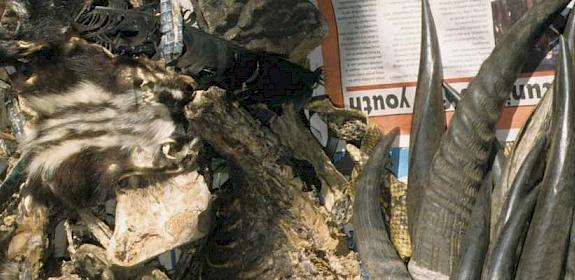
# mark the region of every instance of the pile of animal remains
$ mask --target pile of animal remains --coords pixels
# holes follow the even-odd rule
[[[441,61],[435,29],[427,0],[422,1],[422,48],[410,150],[410,170],[406,208],[404,187],[387,170],[389,148],[397,131],[383,136],[361,113],[333,108],[327,99],[311,99],[313,88],[321,82],[320,71],[309,70],[298,64],[325,36],[325,26],[315,7],[305,0],[290,1],[78,0],[5,0],[0,3],[0,60],[9,72],[0,84],[12,133],[3,132],[0,147],[7,158],[17,159],[0,187],[4,257],[1,279],[275,279],[280,278],[313,279],[359,278],[361,261],[368,275],[374,279],[575,278],[575,230],[571,230],[575,203],[575,166],[568,156],[575,147],[575,99],[573,49],[575,42],[575,23],[572,16],[558,40],[560,48],[554,88],[548,92],[526,125],[510,156],[506,159],[495,137],[495,124],[529,49],[570,1],[564,0],[543,0],[515,24],[490,55],[460,101],[458,93],[446,90],[447,98],[458,106],[447,130],[443,111]],[[303,120],[303,109],[316,113],[327,123],[331,133],[348,142],[348,150],[357,163],[351,174],[342,175]],[[290,41],[266,39],[274,22],[279,22]],[[342,228],[349,222],[353,224],[358,256]],[[178,263],[166,266],[161,257],[176,247]],[[381,177],[391,196],[384,195],[384,214],[380,206]],[[242,47],[263,39],[265,47],[250,51]],[[282,55],[270,54],[290,44]]]

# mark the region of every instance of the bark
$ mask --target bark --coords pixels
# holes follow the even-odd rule
[[[255,258],[259,257],[274,265],[260,273],[228,276],[235,277],[269,279],[265,277],[290,277],[303,279],[318,278],[350,278],[359,274],[355,254],[346,249],[346,241],[335,224],[330,224],[327,212],[302,193],[303,183],[297,178],[286,160],[290,155],[275,135],[250,116],[247,112],[224,100],[224,90],[213,87],[205,91],[196,91],[194,100],[186,107],[186,113],[191,129],[231,163],[249,185],[256,186],[242,189],[244,193],[252,193],[260,199],[264,199],[263,206],[269,219],[267,228],[249,228],[245,230],[268,232],[278,238],[271,238],[264,244],[249,247],[245,254]]]

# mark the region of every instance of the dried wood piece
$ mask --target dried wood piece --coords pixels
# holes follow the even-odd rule
[[[279,137],[281,143],[286,146],[297,159],[309,161],[313,166],[322,183],[322,194],[325,200],[325,205],[329,212],[331,211],[335,202],[345,198],[342,195],[342,190],[348,183],[344,176],[338,171],[329,158],[323,151],[320,145],[311,133],[308,127],[304,124],[299,115],[291,105],[287,105],[283,107],[283,114],[275,119],[271,124],[271,128]]]
[[[207,142],[222,156],[228,159],[245,177],[253,185],[254,197],[263,200],[269,212],[270,226],[264,229],[250,229],[267,232],[279,232],[281,238],[273,238],[265,248],[256,245],[252,246],[244,254],[254,254],[253,250],[259,250],[258,254],[262,254],[262,262],[270,262],[274,264],[265,273],[280,278],[288,275],[293,278],[310,279],[320,277],[326,279],[354,277],[359,273],[354,254],[341,248],[346,248],[346,241],[344,237],[339,237],[337,225],[327,226],[327,214],[302,194],[303,184],[294,174],[292,168],[283,163],[290,156],[275,135],[262,126],[245,111],[224,101],[225,91],[213,87],[205,91],[196,91],[194,100],[186,108],[186,113],[191,129]]]
[[[106,249],[90,244],[86,244],[79,247],[76,252],[72,257],[76,269],[83,277],[87,277],[89,279],[95,279],[110,280],[114,279],[114,275],[110,269],[110,264],[106,256]]]
[[[11,239],[6,254],[8,261],[19,266],[18,270],[20,271],[19,279],[39,279],[41,270],[43,265],[43,260],[47,246],[46,228],[48,223],[48,206],[35,199],[30,195],[24,195],[19,206],[20,214],[19,212],[18,226]]]
[[[289,55],[290,60],[296,62],[304,60],[311,51],[320,44],[327,32],[327,26],[322,16],[314,5],[306,0],[279,1],[267,0],[246,0],[242,1],[230,0],[192,0],[197,17],[199,27],[210,33],[216,33],[227,39],[240,43],[249,49]]]
[[[76,210],[81,220],[92,234],[104,248],[109,248],[110,240],[112,236],[112,232],[108,225],[91,213],[90,210],[80,208]]]

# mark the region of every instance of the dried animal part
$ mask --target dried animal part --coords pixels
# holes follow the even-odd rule
[[[31,57],[32,76],[19,78],[15,82],[15,86],[30,108],[38,115],[32,122],[32,127],[22,144],[22,151],[33,156],[29,168],[29,181],[32,187],[49,186],[50,190],[68,203],[77,203],[95,194],[105,194],[125,174],[158,171],[176,167],[157,161],[164,145],[171,141],[176,128],[174,107],[185,100],[186,82],[144,60],[122,61],[107,53],[100,46],[88,44],[80,39],[73,38],[60,50],[71,55],[51,58],[51,63],[46,63],[40,55]],[[88,166],[91,170],[78,169],[77,165]],[[143,84],[143,88],[134,86],[135,80]],[[146,89],[151,84],[151,90]]]
[[[541,187],[538,184],[542,177],[545,163],[541,158],[545,158],[545,139],[541,139],[530,153],[521,167],[510,190],[511,191],[505,202],[500,218],[501,232],[497,235],[497,239],[492,242],[490,252],[485,261],[485,266],[483,270],[483,279],[513,279],[523,243],[538,194]]]
[[[486,175],[478,194],[470,219],[470,223],[464,238],[461,253],[459,257],[459,261],[452,273],[450,279],[459,279],[463,280],[470,279],[480,279],[482,271],[482,266],[489,244],[489,234],[491,197],[494,183],[493,169]]]
[[[287,55],[292,62],[298,63],[304,61],[309,53],[320,44],[327,32],[327,24],[315,6],[309,0],[296,0],[287,2],[267,0],[247,0],[243,1],[227,0],[223,1],[217,0],[193,0],[194,10],[197,15],[198,24],[201,29],[210,33],[219,35],[226,39],[240,44],[248,49],[256,51],[262,51]]]
[[[376,279],[411,279],[404,264],[397,254],[389,238],[380,207],[379,200],[380,173],[390,162],[388,155],[389,149],[399,131],[397,129],[392,131],[382,139],[373,152],[358,178],[356,195],[354,203],[353,223],[358,250],[360,258],[370,276]]]
[[[383,136],[383,133],[377,124],[372,121],[368,119],[366,132],[364,136],[361,140],[361,144],[359,150],[357,150],[354,156],[356,161],[355,165],[352,171],[350,183],[347,189],[348,193],[355,197],[357,179],[369,157],[372,153],[376,146],[380,141]],[[389,200],[384,198],[384,204]],[[353,151],[348,149],[348,152]],[[386,213],[389,215],[389,212]]]
[[[79,275],[91,279],[114,280],[114,275],[110,268],[111,268],[110,263],[106,255],[106,250],[97,246],[89,244],[85,244],[80,246],[72,256],[75,268]]]
[[[23,1],[11,0],[5,0],[0,3],[0,39],[12,38],[21,32],[22,26],[24,22],[28,19],[29,15],[28,10],[26,6]]]
[[[160,27],[160,23],[156,16],[154,7],[149,5],[128,9],[128,3],[121,1],[125,5],[114,6],[112,0],[106,7],[100,6],[95,6],[84,10],[76,17],[73,25],[75,29],[83,38],[101,45],[114,53],[130,55],[145,55],[151,57],[156,53],[156,47],[160,39],[158,33]]]
[[[82,222],[91,234],[104,248],[108,248],[110,244],[110,240],[112,236],[112,231],[108,225],[93,214],[90,210],[80,208],[76,210]]]
[[[520,279],[533,278],[542,278],[559,279],[563,273],[566,259],[565,249],[568,245],[570,228],[573,218],[573,211],[575,207],[575,189],[573,185],[575,181],[575,167],[569,157],[575,152],[575,107],[575,88],[572,81],[575,77],[572,58],[564,38],[561,36],[559,55],[555,81],[552,123],[548,156],[548,164],[545,169],[545,173],[533,216],[525,242],[524,248],[518,265],[516,277]]]
[[[208,242],[203,254],[205,259],[200,274],[204,277],[219,279],[247,279],[273,277],[275,262],[265,258],[264,250],[273,249],[274,238],[281,238],[281,232],[272,229],[270,221],[266,218],[270,211],[263,201],[252,192],[252,188],[258,186],[252,186],[237,174],[232,174],[232,180],[225,183],[214,204],[216,211],[214,228],[208,238]]]
[[[73,36],[65,45],[32,47],[29,52],[11,52],[20,55],[26,54],[27,66],[33,71],[19,73],[14,82],[15,87],[30,109],[34,110],[35,116],[22,144],[24,154],[30,156],[30,164],[26,167],[29,174],[27,188],[34,198],[50,205],[59,201],[70,209],[78,208],[81,214],[84,206],[95,203],[106,193],[115,188],[121,179],[135,174],[151,180],[169,177],[182,168],[194,167],[187,160],[169,151],[169,147],[181,147],[187,140],[179,134],[184,122],[182,109],[193,84],[188,77],[178,76],[147,60],[115,57],[99,46],[90,44]],[[35,260],[25,258],[26,269],[37,271]],[[36,52],[39,50],[55,53],[50,58]],[[100,237],[104,245],[111,232]],[[24,44],[8,44],[4,46],[22,47]],[[18,240],[14,239],[10,243],[17,247]],[[32,42],[29,46],[38,46]],[[19,226],[26,231],[26,226]]]
[[[13,279],[39,279],[41,275],[41,271],[46,253],[47,241],[45,234],[45,230],[48,223],[48,208],[44,203],[33,196],[28,194],[23,196],[19,206],[18,221],[18,226],[11,239],[6,253],[6,257],[8,262],[2,269],[14,270],[12,272],[4,271],[0,273],[9,273],[19,277]]]
[[[468,93],[464,95],[441,142],[441,146],[434,157],[429,174],[429,184],[424,191],[417,219],[414,222],[413,237],[412,241],[414,245],[413,258],[409,265],[413,277],[419,279],[446,278],[450,275],[460,253],[462,237],[467,228],[473,204],[482,179],[486,173],[495,137],[495,125],[499,117],[501,108],[508,96],[508,90],[513,83],[528,53],[529,46],[533,45],[551,21],[565,6],[570,1],[557,0],[542,2],[534,7],[514,25],[483,64],[478,74],[469,86]]]
[[[270,123],[271,130],[278,135],[280,142],[288,148],[295,158],[301,160],[305,160],[311,163],[318,177],[321,181],[321,192],[324,200],[324,204],[328,211],[332,211],[334,205],[347,198],[341,193],[347,185],[347,180],[335,167],[311,133],[309,129],[303,122],[300,116],[291,105],[284,105],[283,114]]]
[[[402,260],[406,261],[410,258],[412,253],[411,238],[408,230],[407,195],[407,185],[399,180],[390,171],[385,171],[384,178],[385,182],[380,197],[380,201],[387,217],[389,217],[389,233],[391,241]],[[347,150],[354,159],[356,163],[352,171],[350,182],[346,192],[350,194],[355,194],[358,175],[360,174],[370,155],[383,136],[383,134],[378,125],[372,121],[367,120],[367,131],[361,141],[360,149],[350,144],[347,145]]]
[[[20,186],[25,180],[25,172],[28,165],[30,161],[29,155],[24,153],[18,160],[7,176],[4,180],[0,185],[0,204],[2,204],[9,200],[10,197],[19,190]]]
[[[202,176],[195,172],[187,172],[164,181],[154,182],[140,186],[118,190],[116,194],[116,220],[114,232],[107,250],[107,255],[112,265],[123,267],[131,267],[144,262],[162,253],[200,238],[207,234],[210,228],[210,208],[211,196],[207,186]]]
[[[553,90],[549,89],[546,93],[533,112],[528,121],[524,126],[515,143],[508,143],[505,147],[506,153],[509,153],[507,162],[503,169],[501,179],[494,190],[492,205],[491,230],[491,239],[494,240],[498,235],[501,228],[499,222],[503,205],[509,194],[512,184],[518,173],[521,166],[525,164],[528,155],[538,142],[544,140],[548,137],[552,111]]]
[[[59,45],[65,42],[70,34],[75,16],[81,11],[85,4],[85,0],[17,0],[17,2],[23,3],[28,15],[20,23],[22,27],[14,36],[10,36],[5,39],[23,40],[33,42],[41,42],[44,44],[52,46]]]
[[[383,186],[388,185],[390,189],[391,199],[390,211],[389,232],[391,240],[401,259],[405,262],[412,256],[412,246],[409,231],[408,218],[407,189],[407,185],[396,178],[393,174],[389,173],[387,176],[388,183]]]
[[[443,71],[439,46],[435,25],[429,4],[427,0],[422,0],[422,25],[419,70],[416,89],[410,138],[409,157],[408,193],[407,198],[409,207],[408,212],[410,227],[412,229],[417,216],[418,208],[427,184],[427,176],[433,157],[437,150],[446,125],[442,92]]]
[[[547,91],[522,129],[517,139],[511,154],[508,156],[509,160],[503,171],[502,178],[503,178],[495,189],[492,210],[492,220],[491,239],[494,240],[497,236],[501,228],[498,222],[502,205],[507,197],[512,183],[519,169],[524,163],[527,156],[536,144],[543,138],[549,138],[550,126],[547,124],[551,122],[553,91],[551,86]],[[571,53],[573,53],[573,45],[575,41],[575,18],[572,12],[569,17],[563,33],[566,38]],[[575,56],[575,52],[572,56]]]
[[[253,52],[231,42],[189,26],[184,26],[184,42],[186,50],[174,65],[185,74],[193,77],[204,88],[215,85],[234,93],[234,97],[244,105],[249,105],[263,103],[271,110],[277,113],[281,113],[281,107],[286,103],[294,104],[297,112],[304,106],[312,95],[314,87],[321,82],[322,76],[321,68],[311,71],[278,55],[260,52]]]
[[[194,100],[185,108],[191,127],[194,131],[202,131],[201,137],[214,148],[217,153],[226,158],[249,184],[255,199],[265,197],[264,209],[267,215],[265,231],[277,236],[266,241],[266,249],[254,245],[244,252],[249,256],[259,256],[267,263],[273,263],[265,273],[279,278],[287,276],[304,279],[319,278],[354,277],[359,270],[354,253],[347,250],[345,236],[339,232],[338,226],[327,222],[329,214],[301,192],[303,184],[294,174],[292,169],[285,164],[286,152],[275,135],[253,118],[245,111],[223,100],[225,94],[223,90],[213,87],[206,91],[196,91]]]
[[[343,140],[350,142],[360,143],[366,133],[367,127],[367,117],[364,112],[352,109],[344,109],[335,107],[327,97],[323,98],[313,98],[305,107],[312,112],[318,113],[321,118],[328,126],[331,132],[333,132],[334,136]]]

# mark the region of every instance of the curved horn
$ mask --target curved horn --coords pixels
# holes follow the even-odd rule
[[[441,145],[433,160],[429,175],[428,185],[425,189],[415,224],[413,242],[414,246],[413,257],[409,266],[413,276],[426,279],[430,277],[447,278],[455,264],[461,247],[462,233],[466,230],[477,191],[488,167],[492,144],[495,137],[495,126],[500,116],[501,111],[523,62],[527,60],[528,48],[533,45],[554,17],[568,4],[569,0],[553,0],[539,3],[520,19],[514,25],[483,64],[478,74],[468,88],[467,94],[463,95],[460,103],[442,140]]]
[[[538,200],[519,263],[516,278],[521,279],[531,278],[552,279],[560,279],[564,268],[566,257],[565,249],[568,245],[571,225],[573,217],[573,210],[575,206],[575,164],[570,157],[575,153],[575,96],[575,90],[572,81],[575,77],[573,71],[573,62],[566,45],[565,39],[562,35],[560,40],[559,61],[556,71],[555,92],[553,107],[551,143],[547,165]]]
[[[513,279],[515,273],[515,269],[519,258],[518,250],[522,244],[522,239],[524,239],[528,223],[532,215],[540,187],[536,186],[543,176],[545,152],[545,139],[540,139],[528,156],[518,172],[515,180],[513,183],[510,194],[504,205],[501,217],[502,232],[494,242],[494,247],[487,259],[484,271],[483,279]]]
[[[412,229],[425,181],[433,156],[437,150],[446,125],[442,93],[442,85],[443,73],[438,38],[428,0],[422,0],[422,32],[419,70],[415,96],[409,155],[409,168],[407,197],[409,229]]]
[[[353,216],[352,220],[359,253],[361,261],[364,263],[370,278],[377,279],[410,279],[407,269],[395,250],[389,238],[379,202],[380,193],[381,173],[390,161],[388,157],[389,149],[399,130],[394,128],[389,134],[385,135],[376,147],[373,152],[358,178],[356,195],[353,210]]]
[[[496,239],[501,227],[497,222],[499,219],[499,214],[508,195],[511,185],[514,181],[519,169],[524,163],[529,153],[540,140],[548,136],[549,132],[549,128],[548,124],[551,118],[553,91],[552,87],[548,89],[543,98],[539,103],[521,130],[517,139],[511,156],[503,170],[502,179],[496,187],[494,191],[492,205],[492,216],[491,220],[492,224],[492,240]],[[563,33],[566,38],[572,57],[575,57],[573,46],[575,42],[575,20],[574,13],[571,12]]]
[[[492,172],[490,171],[483,182],[475,204],[473,209],[469,226],[463,242],[463,251],[458,264],[455,268],[450,278],[454,280],[459,279],[463,280],[470,279],[477,279],[481,276],[482,264],[489,245],[490,199],[493,187]]]

